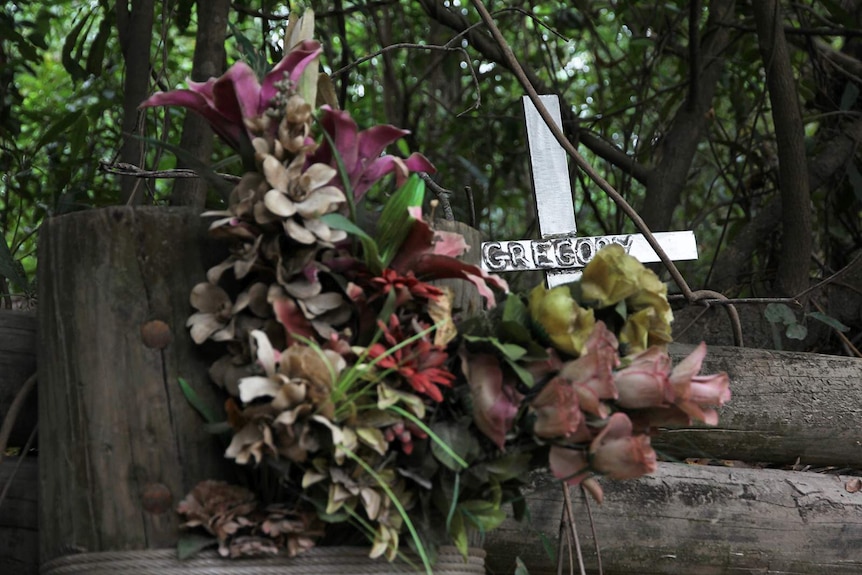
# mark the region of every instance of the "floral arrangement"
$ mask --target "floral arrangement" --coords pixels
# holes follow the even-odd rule
[[[233,189],[227,210],[209,213],[212,234],[230,239],[230,254],[190,293],[194,312],[188,322],[194,342],[216,341],[225,355],[211,365],[210,378],[226,392],[226,422],[212,427],[230,434],[225,457],[257,471],[258,484],[247,488],[210,480],[199,484],[178,506],[186,527],[203,527],[225,557],[300,552],[322,540],[342,542],[347,533],[358,533],[371,543],[370,555],[394,558],[406,538],[428,570],[435,544],[450,542],[466,553],[469,532],[484,533],[502,523],[510,503],[517,518],[525,514],[521,491],[530,470],[548,467],[554,476],[570,484],[583,484],[599,502],[603,497],[597,478],[630,479],[655,471],[657,459],[649,438],[660,427],[697,421],[716,424],[716,408],[730,399],[727,374],[698,376],[705,353],[703,344],[673,369],[665,347],[670,340],[672,315],[662,281],[616,245],[601,249],[577,283],[548,290],[539,285],[526,298],[509,292],[505,281],[457,259],[468,248],[461,235],[437,230],[423,215],[424,183],[413,171],[433,172],[430,161],[416,153],[404,159],[381,152],[407,132],[387,125],[361,131],[347,112],[317,102],[319,44],[309,38],[308,15],[288,30],[291,49],[261,82],[244,63],[236,63],[221,78],[151,97],[143,106],[182,105],[205,116],[218,134],[253,166]],[[452,291],[433,282],[443,278],[465,280],[485,301],[487,312],[465,319],[452,306]],[[364,213],[364,199],[373,190],[385,195],[380,179],[393,173],[395,186],[376,219]]]

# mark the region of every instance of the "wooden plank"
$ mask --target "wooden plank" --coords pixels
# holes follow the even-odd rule
[[[25,457],[16,471],[16,466],[19,462],[17,458],[8,458],[0,462],[0,492],[11,478],[12,482],[0,508],[0,573],[13,575],[37,575],[39,571],[38,498],[38,463],[36,457]]]
[[[764,469],[748,469],[662,464],[654,475],[627,482],[602,481],[606,499],[601,506],[591,505],[605,575],[749,575],[753,573],[790,575],[855,574],[862,572],[862,492],[850,493],[844,488],[849,477]],[[558,482],[540,479],[527,499],[531,518],[525,525],[509,520],[489,535],[485,546],[489,573],[512,573],[517,555],[525,561],[531,575],[556,574],[556,564],[545,554],[538,532],[556,545],[563,496]],[[595,573],[594,541],[579,491],[573,490],[574,511],[587,565]]]
[[[720,411],[719,425],[714,428],[701,427],[664,433],[653,439],[653,443],[660,452],[675,457],[709,457],[757,462],[810,464],[862,469],[862,359],[814,354],[714,346],[709,346],[703,371],[707,373],[725,371],[730,375],[733,398]],[[676,363],[692,350],[693,346],[673,344],[670,352]]]
[[[94,551],[171,547],[179,534],[175,506],[200,479],[226,477],[223,446],[204,430],[202,420],[185,399],[177,382],[182,376],[215,411],[222,403],[207,375],[207,360],[191,340],[184,323],[190,313],[189,294],[193,285],[205,278],[205,256],[218,262],[224,248],[204,240],[206,223],[189,209],[114,207],[65,215],[43,222],[39,244],[39,387],[41,515],[40,542],[42,561],[73,550]],[[161,342],[142,338],[142,326],[157,320],[167,325],[167,338]]]
[[[24,383],[36,370],[36,339],[37,321],[36,314],[28,311],[0,310],[0,421],[6,417],[11,404]],[[9,440],[9,446],[22,447],[25,443],[36,422],[37,414],[37,405],[36,394],[32,393],[25,403],[22,410],[19,414]]]

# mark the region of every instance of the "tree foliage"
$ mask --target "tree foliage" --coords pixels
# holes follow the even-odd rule
[[[656,231],[694,229],[700,244],[701,260],[681,267],[689,283],[735,296],[791,296],[855,262],[844,278],[808,295],[827,307],[831,299],[856,302],[850,313],[828,310],[853,328],[845,337],[858,347],[862,322],[858,281],[862,240],[862,178],[856,144],[862,137],[862,39],[862,3],[851,0],[822,0],[806,4],[718,0],[680,2],[490,0],[485,2],[538,92],[558,94],[563,102],[565,134]],[[188,193],[169,180],[126,178],[125,185],[105,169],[122,161],[150,171],[177,168],[178,160],[160,141],[176,146],[212,137],[193,137],[179,110],[138,112],[126,96],[130,79],[147,79],[148,92],[181,86],[186,75],[198,80],[220,73],[239,58],[259,69],[280,58],[282,33],[289,11],[305,9],[305,3],[243,0],[227,5],[181,0],[114,4],[106,0],[34,2],[25,0],[0,4],[0,225],[10,252],[32,278],[36,229],[45,216],[128,200],[149,203],[203,203],[203,192]],[[435,182],[448,190],[455,218],[472,223],[490,238],[509,239],[536,236],[520,100],[523,90],[469,0],[329,0],[312,3],[325,53],[323,63],[345,108],[368,123],[388,122],[412,131],[399,153],[421,150],[438,166]],[[581,171],[571,170],[580,233],[602,234],[635,231],[622,213]],[[218,171],[238,171],[239,163],[220,142],[194,151]],[[154,18],[150,45],[132,40],[141,10]],[[0,270],[15,294],[27,291],[6,267]],[[226,10],[227,27],[219,26],[219,10]],[[210,192],[205,201],[215,205],[220,199]],[[130,61],[130,49],[138,48],[138,61]]]

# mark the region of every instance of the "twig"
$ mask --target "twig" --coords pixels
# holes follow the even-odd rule
[[[477,222],[475,206],[475,199],[472,190],[471,186],[464,186],[465,194],[467,198],[469,207],[469,226],[475,228]]]
[[[595,548],[597,563],[597,571],[598,575],[603,575],[603,571],[600,547],[593,517],[591,511],[591,507],[586,489],[584,488],[582,483],[581,487],[581,491],[591,528]]]
[[[733,304],[725,304],[725,308],[727,312],[731,324],[734,340],[734,345],[738,347],[743,347],[743,338],[740,318],[738,312]],[[699,302],[704,302],[708,300],[722,301],[729,299],[721,293],[710,290],[698,290],[692,293],[692,303]]]
[[[420,172],[419,176],[432,191],[440,202],[444,214],[444,218],[449,221],[454,221],[454,216],[449,199],[453,193],[437,184],[426,172]]]
[[[100,164],[100,169],[108,173],[127,176],[133,176],[139,178],[159,178],[170,179],[197,178],[201,177],[198,173],[190,169],[153,170],[145,170],[132,164],[120,162],[112,163],[102,161]],[[229,182],[236,183],[240,181],[241,177],[232,174],[220,173],[215,174]]]
[[[473,0],[474,5],[503,53],[509,67],[522,85],[535,107],[558,142],[579,167],[611,198],[636,226],[656,253],[688,301],[696,301],[696,296],[641,217],[613,186],[609,183],[593,168],[564,135],[542,102],[532,84],[485,6],[482,0]]]
[[[459,52],[463,54],[464,60],[471,75],[476,91],[476,102],[457,116],[460,116],[479,108],[481,104],[481,90],[478,78],[469,55],[463,47],[454,47],[435,45],[424,45],[412,43],[397,43],[385,47],[375,52],[361,58],[348,65],[341,68],[331,73],[330,77],[335,78],[365,62],[390,51],[398,49],[409,49],[450,52]]]
[[[36,375],[34,372],[26,381],[16,394],[0,427],[0,462],[2,462],[13,427],[24,405],[26,399],[30,393],[35,388],[36,382]]]
[[[11,487],[12,482],[17,474],[22,463],[28,452],[37,433],[38,425],[35,425],[26,442],[7,481],[0,496],[0,510]]]
[[[862,352],[857,348],[853,344],[842,332],[837,329],[833,328],[833,329],[846,347],[857,357],[862,358]],[[826,314],[824,308],[816,301],[812,299],[811,302],[817,309],[821,313]]]
[[[234,2],[232,2],[231,7],[238,12],[258,18],[261,18],[265,20],[282,21],[288,20],[290,14],[277,14],[260,10],[255,10]]]
[[[567,522],[570,528],[571,536],[574,542],[581,575],[586,575],[586,571],[585,567],[574,515],[570,493],[570,488],[568,484],[562,481],[562,484]]]

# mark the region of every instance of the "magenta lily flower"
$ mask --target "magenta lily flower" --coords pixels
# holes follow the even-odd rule
[[[300,43],[283,58],[260,82],[251,68],[244,62],[236,62],[220,78],[211,78],[203,83],[188,81],[189,89],[184,89],[155,93],[141,104],[140,108],[160,106],[180,106],[198,113],[208,121],[216,134],[237,151],[255,135],[249,132],[248,121],[260,118],[277,92],[276,83],[288,79],[292,82],[298,82],[303,72],[309,64],[313,63],[323,50],[317,41],[307,40]]]
[[[347,173],[355,199],[359,201],[373,184],[389,173],[395,172],[397,187],[403,185],[410,172],[435,172],[434,166],[421,154],[415,152],[405,159],[389,155],[381,155],[384,149],[410,132],[390,125],[379,125],[360,132],[356,123],[346,111],[334,110],[327,106],[322,106],[321,126],[329,134]],[[322,163],[338,168],[338,163],[328,140],[324,139],[319,148],[307,160],[307,164]],[[341,176],[337,175],[332,184],[343,188]]]

